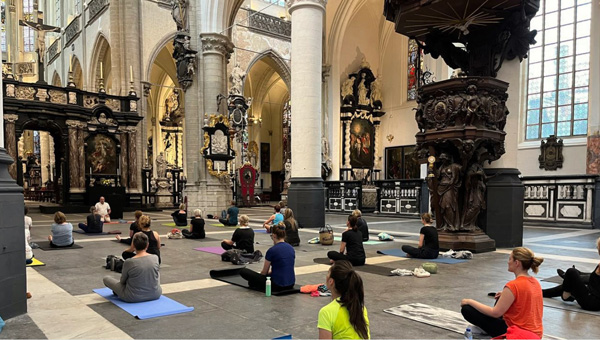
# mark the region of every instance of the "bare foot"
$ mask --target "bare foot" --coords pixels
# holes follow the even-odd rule
[[[330,259],[330,264],[334,264],[336,262],[334,260]]]
[[[48,239],[51,243],[52,241],[52,236],[50,235],[49,234]]]
[[[116,238],[119,242],[121,239],[120,235],[116,235]]]

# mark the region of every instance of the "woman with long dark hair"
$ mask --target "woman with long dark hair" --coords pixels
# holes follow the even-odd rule
[[[330,268],[326,277],[326,284],[328,288],[332,293],[332,302],[322,308],[319,312],[318,321],[319,339],[370,339],[369,322],[366,308],[364,305],[364,292],[362,279],[354,270],[351,263],[348,261],[341,260],[335,262]]]
[[[326,254],[332,263],[339,260],[345,260],[350,261],[353,266],[361,266],[365,264],[366,256],[363,245],[363,239],[361,231],[358,230],[357,223],[358,219],[356,216],[350,215],[348,218],[347,225],[348,229],[342,233],[342,239],[340,245],[340,251],[330,251]]]
[[[300,241],[298,230],[298,225],[294,217],[294,214],[291,208],[286,208],[284,214],[284,221],[285,229],[286,233],[285,242],[295,247],[300,245]]]

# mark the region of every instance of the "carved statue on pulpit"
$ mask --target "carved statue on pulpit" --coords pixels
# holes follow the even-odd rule
[[[462,167],[458,164],[454,163],[451,158],[447,153],[442,153],[439,157],[439,159],[442,163],[439,168],[436,175],[438,181],[437,192],[439,199],[438,203],[441,215],[441,223],[438,224],[438,229],[447,230],[458,230],[460,227],[460,216],[458,202],[458,192],[462,183],[460,175]]]

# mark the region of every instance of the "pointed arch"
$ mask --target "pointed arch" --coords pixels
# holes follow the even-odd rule
[[[85,88],[84,76],[82,67],[78,57],[77,56],[73,56],[71,69],[72,69],[73,82],[75,83],[75,87],[79,89],[84,90]]]
[[[90,78],[90,91],[97,91],[99,88],[100,66],[102,62],[102,73],[104,81],[104,85],[107,92],[112,88],[111,70],[112,66],[111,53],[111,47],[106,37],[100,32],[97,37],[92,51],[92,55],[89,72]]]
[[[279,74],[286,85],[289,91],[291,91],[291,72],[290,67],[282,56],[272,49],[268,49],[256,55],[254,59],[250,62],[246,71],[248,74],[252,68],[257,61],[262,60],[275,70]]]
[[[60,77],[57,71],[55,69],[52,79],[52,83],[51,83],[53,86],[62,87],[62,82]]]

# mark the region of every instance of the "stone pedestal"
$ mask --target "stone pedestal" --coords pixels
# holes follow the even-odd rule
[[[361,208],[360,208],[362,213],[374,213],[377,208],[377,188],[373,187],[372,188],[363,186],[362,191]]]
[[[159,208],[173,208],[173,199],[172,201],[173,196],[169,189],[170,185],[167,178],[157,178],[156,183],[158,189],[155,195],[156,197],[156,206]]]
[[[445,251],[450,249],[457,250],[468,250],[474,253],[479,253],[492,251],[496,250],[496,242],[482,232],[449,232],[441,231],[439,234],[439,241],[440,249]]]
[[[487,208],[480,216],[480,226],[490,237],[496,241],[496,246],[502,248],[509,248],[522,246],[523,234],[523,209],[524,187],[519,177],[520,173],[519,169],[505,168],[492,168],[484,170],[488,177],[486,198]]]
[[[292,178],[290,187],[288,190],[288,206],[293,210],[300,227],[305,228],[318,228],[324,226],[325,218],[325,190],[323,186],[323,180],[319,177],[315,178]]]
[[[3,218],[0,224],[0,315],[4,320],[27,312],[26,285],[26,269],[24,261],[25,245],[23,222],[23,213],[24,209],[23,190],[8,173],[8,167],[13,161],[4,148],[0,147],[0,213]]]

